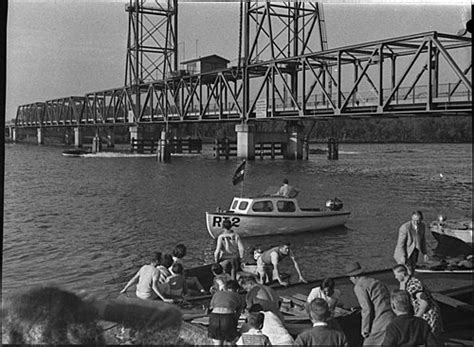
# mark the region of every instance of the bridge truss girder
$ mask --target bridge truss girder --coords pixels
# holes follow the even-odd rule
[[[83,108],[64,97],[64,103],[47,101],[49,115],[55,114],[55,118],[41,116],[46,110],[43,103],[19,106],[15,125],[20,126],[67,124],[136,124],[178,122],[222,122],[226,121],[241,122],[281,119],[299,119],[310,118],[330,119],[343,117],[394,116],[403,116],[439,114],[459,114],[472,115],[472,61],[470,55],[473,39],[434,32],[427,32],[407,36],[359,44],[291,57],[249,64],[246,68],[249,79],[250,98],[248,110],[244,111],[243,73],[237,67],[203,74],[169,78],[154,82],[91,93],[83,97]],[[297,75],[298,84],[287,83],[287,77]],[[142,101],[137,109],[137,99]]]
[[[177,0],[130,0],[129,4],[126,6],[126,10],[129,14],[129,27],[128,31],[126,65],[125,78],[125,85],[130,86],[158,80],[165,79],[170,72],[177,70],[177,65],[178,11]]]

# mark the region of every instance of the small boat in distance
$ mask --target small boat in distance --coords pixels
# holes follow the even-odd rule
[[[91,152],[87,150],[77,149],[72,149],[70,150],[64,150],[62,153],[63,156],[72,157],[81,157]]]
[[[453,247],[466,248],[466,246],[472,248],[473,246],[472,232],[473,226],[472,220],[465,219],[453,220],[448,220],[443,216],[439,216],[437,220],[430,223],[429,227],[431,232],[434,237],[440,244],[453,248]]]
[[[326,209],[314,208],[300,208],[298,201],[294,198],[289,198],[281,196],[269,195],[245,198],[234,197],[229,210],[223,210],[219,209],[215,212],[206,212],[206,222],[208,231],[212,238],[216,238],[222,231],[222,222],[228,218],[232,223],[232,229],[238,234],[243,237],[280,234],[290,234],[313,231],[318,231],[338,226],[344,225],[348,219],[351,212],[342,210],[343,206],[342,202],[338,199],[330,200],[326,203]]]

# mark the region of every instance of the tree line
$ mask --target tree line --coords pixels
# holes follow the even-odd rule
[[[412,118],[414,117],[380,119],[382,118],[373,118],[360,120],[350,119],[344,119],[317,123],[314,130],[309,134],[310,139],[321,140],[331,137],[335,137],[342,142],[397,142],[442,143],[472,143],[472,117],[468,116],[443,116],[437,117]]]
[[[446,143],[472,143],[472,116],[408,117],[388,118],[340,119],[320,120],[307,120],[301,121],[304,127],[303,131],[310,141],[325,141],[332,136],[342,142],[358,142],[362,143],[375,142]],[[187,134],[205,139],[210,139],[227,137],[235,140],[235,124],[221,124],[187,125]],[[285,131],[286,122],[280,121],[256,123],[257,131]]]

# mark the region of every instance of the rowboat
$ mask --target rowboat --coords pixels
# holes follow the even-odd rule
[[[472,279],[472,273],[461,273],[457,274],[432,272],[430,273],[417,273],[416,277],[423,281],[431,291],[433,296],[440,306],[445,329],[443,339],[447,342],[453,341],[472,344],[471,326],[473,322],[474,303],[473,298],[474,287]],[[315,279],[305,283],[291,283],[286,287],[281,286],[276,282],[271,285],[280,298],[281,305],[280,310],[283,316],[285,326],[290,334],[295,337],[302,332],[312,327],[312,323],[307,314],[304,307],[307,297],[312,288],[321,285],[322,279]],[[353,285],[347,276],[335,276],[334,280],[337,288],[343,293],[335,313],[335,318],[346,335],[350,346],[361,346],[363,342],[360,331],[361,323],[361,313],[358,302],[353,291]],[[195,338],[201,334],[202,344],[212,344],[211,340],[206,340],[207,336],[208,315],[203,311],[198,309],[187,311],[182,309],[184,322],[180,336],[185,339],[190,330]],[[373,271],[367,271],[363,275],[377,279],[386,284],[390,290],[398,288],[400,283],[394,278],[391,268]],[[208,277],[209,273],[207,266],[189,269],[189,275],[196,275],[202,283],[210,283]],[[197,340],[189,340],[188,343],[195,343]],[[243,318],[238,322],[243,323]]]
[[[223,225],[223,221],[227,219],[232,222],[232,230],[243,237],[280,234],[290,234],[313,231],[318,231],[330,228],[344,225],[348,219],[351,212],[342,210],[343,206],[341,201],[337,199],[329,200],[324,209],[318,208],[301,208],[295,198],[289,198],[281,196],[269,195],[248,198],[234,197],[229,209],[225,210],[218,209],[214,212],[206,212],[206,221],[207,229],[212,238],[216,238],[222,231]]]
[[[439,244],[449,247],[452,249],[459,250],[460,253],[464,253],[470,249],[472,252],[473,242],[472,237],[473,225],[472,220],[465,219],[453,220],[446,220],[442,215],[437,220],[430,223],[429,227],[432,234]]]
[[[434,298],[440,306],[445,330],[442,337],[447,345],[472,345],[473,341],[472,330],[474,306],[473,297],[474,289],[472,273],[455,274],[443,273],[417,273],[416,277],[420,279],[431,291]],[[122,299],[108,302],[109,306],[118,306],[113,310],[106,310],[103,324],[107,342],[111,344],[123,343],[130,326],[134,326],[136,317],[155,317],[155,321],[161,322],[160,317],[168,317],[170,314],[164,310],[171,305],[151,301],[145,303],[139,299]],[[303,307],[312,288],[321,285],[322,279],[315,279],[305,283],[291,283],[286,287],[281,286],[276,282],[271,285],[280,298],[281,304],[280,310],[283,316],[286,329],[294,338],[303,331],[312,328],[312,323]],[[182,321],[179,332],[174,332],[174,340],[169,343],[184,342],[193,345],[211,345],[212,341],[207,336],[207,327],[209,320],[206,308],[209,304],[210,295],[192,298],[185,298],[187,302],[195,304],[180,307]],[[353,285],[347,276],[335,276],[334,280],[337,288],[342,294],[336,311],[335,318],[346,335],[350,346],[362,346],[361,329],[361,316],[358,302],[353,291]],[[186,276],[196,276],[207,291],[212,283],[212,273],[208,264],[187,269]],[[394,277],[391,269],[364,272],[363,275],[377,279],[386,284],[390,290],[398,288],[399,284]],[[145,325],[149,330],[153,325],[145,319]],[[157,332],[164,328],[161,323],[157,325]],[[243,315],[239,321],[241,325],[244,321]],[[156,305],[156,314],[152,309]]]

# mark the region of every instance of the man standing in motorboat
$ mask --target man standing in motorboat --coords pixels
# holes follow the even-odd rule
[[[237,272],[239,267],[240,261],[244,255],[244,247],[239,235],[235,233],[232,229],[232,224],[230,220],[226,219],[223,222],[224,231],[218,236],[217,241],[216,249],[214,253],[214,257],[215,263],[219,263],[226,270],[230,264],[231,270],[230,276],[235,281]]]
[[[278,266],[281,260],[282,260],[288,256],[290,257],[299,276],[299,281],[304,283],[308,283],[307,282],[302,275],[301,271],[293,253],[290,247],[290,242],[285,242],[279,246],[273,247],[266,251],[261,255],[261,259],[266,269],[272,269],[272,279],[279,281],[280,285],[287,286],[288,282],[282,280],[279,271]]]
[[[289,181],[286,177],[283,181],[283,185],[280,188],[276,195],[285,197],[292,198],[296,197],[298,195],[299,191],[298,189],[290,185],[289,186]]]
[[[415,268],[418,260],[419,253],[423,253],[424,261],[428,261],[425,233],[426,227],[423,221],[423,215],[421,211],[414,211],[411,217],[411,221],[405,223],[400,227],[398,237],[397,244],[394,253],[394,258],[398,264],[404,264],[413,272]]]

